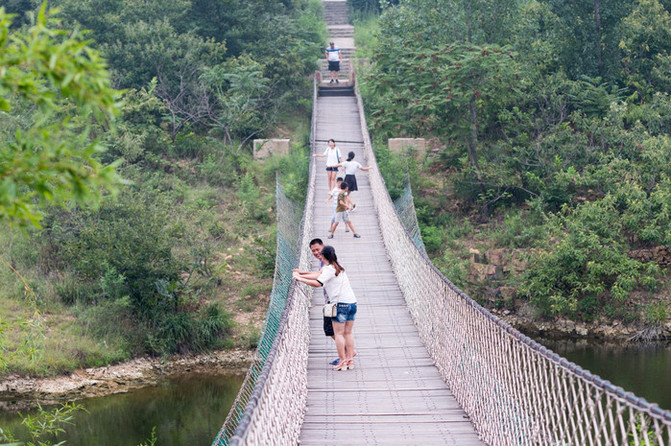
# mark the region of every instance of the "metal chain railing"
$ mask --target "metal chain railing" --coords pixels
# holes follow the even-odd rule
[[[369,171],[369,179],[383,239],[397,279],[422,339],[444,379],[461,405],[471,418],[481,438],[492,445],[669,445],[671,434],[671,411],[665,411],[577,366],[522,334],[487,311],[457,288],[436,269],[403,226],[388,193],[378,169]],[[364,154],[367,165],[377,165],[367,129],[361,96],[357,90],[357,99],[364,141]]]
[[[306,203],[301,222],[300,212],[283,193],[279,184],[276,191],[277,221],[277,249],[274,284],[263,330],[254,360],[223,426],[214,441],[213,446],[248,444],[252,445],[297,444],[304,413],[307,394],[307,362],[310,337],[308,310],[310,302],[309,289],[295,285],[292,279],[292,268],[297,267],[303,270],[309,269],[308,243],[311,230],[304,230],[313,226],[313,214],[315,163],[311,156],[311,160]],[[317,86],[316,77],[313,86],[313,106],[311,148],[313,153],[315,136]]]

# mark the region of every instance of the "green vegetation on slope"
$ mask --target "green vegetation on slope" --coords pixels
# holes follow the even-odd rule
[[[561,315],[579,319],[620,318],[660,325],[668,319],[668,259],[645,260],[637,252],[671,247],[671,124],[668,67],[671,50],[668,4],[655,0],[565,2],[561,1],[470,2],[403,0],[383,8],[378,25],[377,43],[361,81],[372,133],[379,147],[390,137],[424,137],[432,139],[433,151],[418,164],[409,163],[423,237],[435,263],[458,285],[482,301],[515,308],[529,302],[536,313],[547,317]],[[468,259],[474,249],[485,251],[504,247],[520,266],[489,282],[473,279]],[[382,161],[403,166],[408,158],[395,158],[380,149]]]
[[[317,0],[228,2],[218,9],[206,1],[132,1],[97,3],[57,0],[48,5],[59,7],[58,20],[45,25],[50,29],[87,29],[89,51],[98,51],[108,62],[112,86],[124,89],[122,99],[112,105],[117,111],[115,120],[89,120],[75,101],[63,93],[53,112],[54,124],[69,119],[70,136],[96,151],[83,161],[98,163],[125,180],[114,197],[92,185],[90,194],[98,194],[97,206],[89,207],[65,194],[30,210],[39,217],[40,226],[17,228],[6,218],[0,221],[0,252],[5,263],[0,268],[0,325],[1,373],[53,374],[78,367],[100,365],[138,355],[198,351],[235,345],[254,347],[272,285],[275,246],[274,213],[275,171],[279,171],[290,196],[301,200],[306,183],[311,75],[321,54],[323,27],[320,4]],[[24,101],[19,90],[11,97],[13,108],[5,112],[0,137],[0,156],[12,152],[14,135],[24,134],[41,113]],[[292,155],[256,162],[251,155],[251,138],[292,137]],[[38,4],[30,1],[10,2],[6,8],[16,16],[6,21],[10,38],[27,32]],[[68,39],[69,32],[55,32],[54,42]],[[20,187],[21,194],[29,190],[27,184]],[[46,184],[59,181],[58,174]]]

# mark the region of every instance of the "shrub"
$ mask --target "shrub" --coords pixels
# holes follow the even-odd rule
[[[86,295],[82,292],[74,294],[87,301],[91,302],[105,297],[103,287],[119,295],[123,294],[131,297],[135,313],[149,316],[156,307],[160,306],[163,297],[157,293],[157,283],[161,280],[174,284],[179,281],[179,274],[183,267],[173,256],[171,250],[172,242],[166,234],[165,226],[169,219],[167,210],[160,202],[141,197],[135,197],[125,194],[117,202],[104,204],[97,210],[55,211],[48,217],[40,238],[43,244],[50,248],[50,257],[56,258],[61,267],[70,266],[79,280],[78,287],[89,287],[101,292]]]
[[[380,172],[383,177],[389,194],[392,200],[395,200],[401,196],[406,186],[409,179],[409,157],[393,153],[386,147],[376,144],[374,150]]]
[[[505,215],[503,223],[499,229],[495,231],[492,235],[494,242],[499,246],[513,248],[522,248],[534,246],[545,237],[544,217],[539,211],[534,209],[526,211],[524,210],[512,210]]]
[[[580,206],[574,210],[565,209],[564,214],[553,220],[554,232],[558,239],[550,248],[533,255],[529,263],[530,269],[524,273],[519,294],[528,298],[546,315],[566,314],[577,315],[587,320],[593,319],[602,305],[610,301],[623,302],[631,291],[638,286],[653,286],[659,269],[654,263],[644,264],[628,257],[627,246],[624,242],[622,221],[611,199],[602,200]]]
[[[421,234],[424,245],[428,253],[431,254],[439,252],[443,246],[443,240],[442,231],[440,228],[433,226],[423,226],[421,229]]]
[[[662,300],[657,301],[647,305],[646,310],[645,319],[648,324],[655,326],[662,326],[668,320],[669,316],[669,308],[667,303]]]
[[[159,198],[136,193],[132,196],[124,193],[117,202],[105,203],[97,210],[52,210],[41,233],[37,239],[47,257],[53,260],[55,267],[65,272],[55,287],[56,293],[65,304],[81,304],[80,320],[87,331],[101,339],[120,339],[123,347],[135,353],[170,353],[207,348],[221,344],[229,326],[228,317],[217,307],[211,305],[200,311],[197,295],[184,278],[188,276],[187,263],[176,258],[173,254],[176,238],[187,236],[174,228],[167,203]],[[195,260],[191,267],[195,272],[206,275],[208,266],[202,259],[211,252],[193,248],[191,255]]]

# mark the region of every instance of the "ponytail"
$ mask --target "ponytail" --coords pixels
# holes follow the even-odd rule
[[[337,257],[335,253],[335,249],[332,246],[328,245],[323,248],[321,253],[324,258],[335,268],[335,275],[338,276],[341,272],[345,270],[338,262]]]

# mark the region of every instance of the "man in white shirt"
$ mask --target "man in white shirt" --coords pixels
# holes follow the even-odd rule
[[[338,75],[340,70],[340,63],[342,60],[342,53],[340,48],[336,47],[334,42],[331,40],[329,47],[326,48],[325,53],[326,59],[328,63],[328,68],[330,72],[331,78],[330,83],[339,83],[338,79]]]

